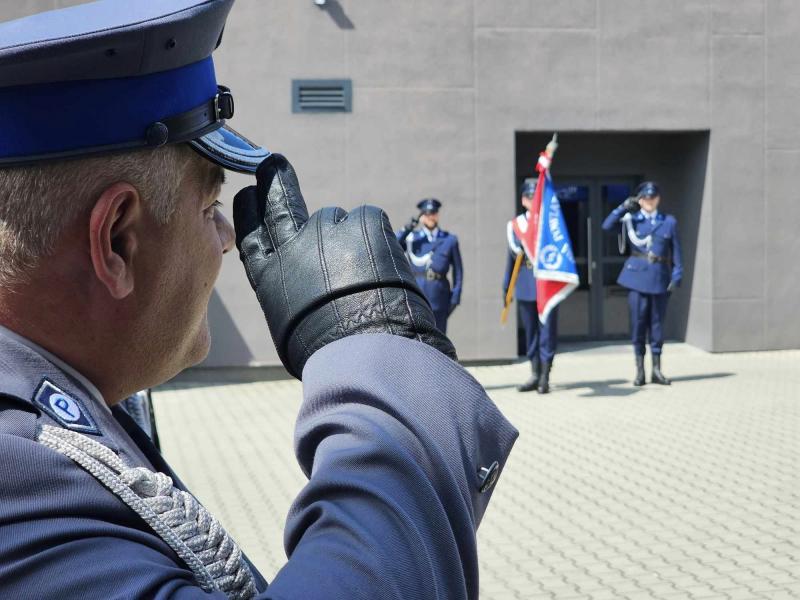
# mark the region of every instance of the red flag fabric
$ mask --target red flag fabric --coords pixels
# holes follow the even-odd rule
[[[539,176],[527,225],[524,232],[518,219],[512,220],[512,227],[526,254],[533,265],[536,282],[537,309],[540,322],[544,323],[553,309],[579,286],[579,280],[571,244],[557,197],[549,173],[551,157],[542,152],[537,165]]]

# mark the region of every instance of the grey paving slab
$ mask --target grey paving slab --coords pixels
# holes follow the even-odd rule
[[[518,394],[513,387],[527,376],[526,364],[469,368],[521,433],[479,532],[482,599],[657,598],[797,598],[800,590],[800,351],[723,354],[709,354],[686,345],[671,344],[665,348],[664,369],[674,380],[672,387],[631,387],[632,358],[626,346],[574,348],[557,356],[551,395]],[[281,535],[289,504],[305,482],[292,454],[292,428],[301,397],[301,385],[291,380],[253,383],[169,384],[155,392],[155,407],[165,455],[198,497],[217,515],[267,577],[272,578],[285,561]]]

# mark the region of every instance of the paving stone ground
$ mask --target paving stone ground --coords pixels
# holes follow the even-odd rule
[[[710,354],[686,345],[672,344],[665,347],[664,370],[674,380],[672,387],[630,385],[633,358],[627,346],[581,347],[557,356],[551,395],[518,394],[513,386],[527,377],[527,364],[469,368],[521,433],[479,531],[480,597],[485,600],[528,599],[588,600],[619,599],[800,599],[800,351]],[[168,384],[155,393],[155,406],[164,454],[194,493],[218,516],[266,577],[271,579],[285,561],[281,533],[289,505],[305,480],[292,455],[292,429],[301,394],[301,385],[293,380],[234,384]]]

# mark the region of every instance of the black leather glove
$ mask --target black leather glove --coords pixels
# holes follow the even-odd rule
[[[456,359],[455,349],[449,339],[437,329],[431,307],[418,287],[402,250],[393,233],[387,215],[378,207],[362,206],[348,213],[340,208],[324,208],[309,217],[293,168],[282,155],[270,155],[257,169],[257,185],[242,189],[234,198],[234,219],[237,247],[249,279],[264,312],[279,356],[287,370],[300,379],[305,362],[317,350],[329,343],[348,336],[363,333],[388,333],[419,340]]]
[[[630,196],[623,202],[623,206],[627,212],[635,212],[639,211],[641,207],[640,207],[639,203],[638,198],[634,197],[635,196]]]
[[[419,223],[419,215],[418,215],[411,218],[406,224],[403,229],[406,235],[416,228]]]

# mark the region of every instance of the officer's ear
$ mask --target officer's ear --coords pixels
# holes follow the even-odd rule
[[[105,286],[114,299],[123,299],[134,290],[133,261],[138,245],[137,225],[142,213],[142,202],[138,191],[131,184],[120,182],[112,185],[102,192],[91,211],[89,226],[90,253],[95,275]]]

